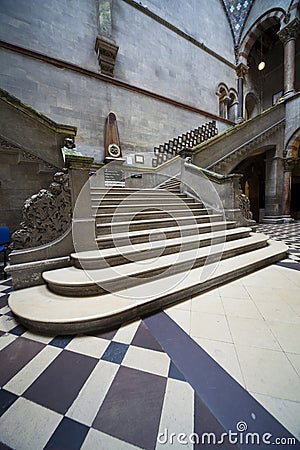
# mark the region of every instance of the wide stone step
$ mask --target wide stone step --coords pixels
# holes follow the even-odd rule
[[[188,213],[190,215],[208,215],[209,211],[205,208],[199,209],[190,209],[192,208],[185,209],[162,211],[155,208],[149,208],[145,211],[135,212],[130,213],[126,212],[103,213],[99,210],[100,211],[95,217],[96,223],[110,223],[113,221],[120,222],[133,220],[137,221],[141,221],[161,218],[176,217],[181,217]]]
[[[130,231],[146,230],[176,226],[190,225],[200,223],[206,223],[220,221],[224,218],[221,214],[202,215],[198,216],[191,214],[179,217],[174,217],[153,219],[142,221],[143,220],[134,221],[136,220],[120,222],[114,219],[110,224],[96,224],[96,234],[101,235],[114,233],[124,233]]]
[[[12,311],[20,322],[24,325],[42,332],[64,334],[70,333],[74,334],[93,331],[103,331],[144,315],[158,311],[167,306],[220,285],[264,267],[285,257],[288,247],[281,242],[269,241],[269,245],[254,251],[200,267],[192,269],[187,274],[180,273],[162,278],[147,281],[140,285],[120,291],[116,294],[110,293],[100,296],[74,298],[58,295],[48,290],[45,285],[15,291],[11,293],[8,302]]]
[[[115,198],[113,197],[128,198],[132,197],[141,198],[155,198],[158,200],[165,197],[168,198],[176,197],[181,198],[185,198],[188,196],[179,192],[173,193],[168,190],[142,190],[134,191],[130,192],[130,191],[125,192],[112,190],[108,191],[97,189],[93,189],[90,191],[92,198],[96,197]]]
[[[145,211],[149,209],[149,204],[145,202],[146,203],[131,204],[127,204],[124,202],[120,204],[106,205],[92,205],[92,214],[94,215],[104,213],[112,213],[117,210],[118,213],[125,212],[140,212]],[[178,210],[187,208],[192,210],[203,209],[203,203],[190,203],[187,207],[184,203],[180,202],[164,203],[160,202],[159,205],[156,204],[152,206],[158,211],[167,211]]]
[[[235,226],[235,221],[223,222],[215,222],[209,223],[178,226],[149,230],[143,230],[121,233],[116,233],[112,235],[96,236],[96,241],[99,248],[106,248],[116,246],[116,247],[145,242],[150,242],[165,239],[175,238],[177,237],[194,235],[196,240],[199,234],[204,233],[234,228]]]
[[[240,240],[222,243],[207,247],[183,251],[138,262],[134,262],[122,265],[95,270],[81,270],[74,267],[70,267],[44,272],[43,277],[51,291],[61,295],[76,296],[98,295],[110,292],[116,292],[125,288],[139,285],[149,278],[153,280],[180,272],[187,272],[191,269],[215,262],[263,247],[267,244],[267,236],[260,234],[252,234],[250,237]]]
[[[248,237],[252,228],[244,227],[227,230],[214,232],[215,233],[207,233],[200,235],[195,240],[195,236],[189,236],[164,240],[144,243],[115,248],[115,247],[99,250],[89,251],[71,254],[71,260],[73,265],[78,268],[91,269],[97,269],[104,268],[108,265],[112,266],[124,264],[135,261],[140,261],[182,251],[189,250],[202,247],[231,241]]]
[[[105,205],[118,204],[122,203],[122,204],[130,206],[132,204],[153,204],[157,205],[158,202],[164,204],[170,204],[174,203],[183,204],[192,204],[196,201],[192,198],[183,197],[181,199],[177,196],[164,196],[158,199],[151,197],[140,197],[134,196],[124,197],[105,197],[96,196],[91,198],[92,205],[99,204],[99,206]]]

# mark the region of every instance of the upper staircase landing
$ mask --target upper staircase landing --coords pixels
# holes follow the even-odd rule
[[[105,329],[155,311],[260,268],[283,257],[287,248],[283,243],[269,242],[267,236],[251,232],[248,227],[236,227],[234,222],[224,220],[223,216],[208,209],[200,202],[181,194],[165,190],[103,189],[95,187],[91,189],[92,206],[95,223],[95,250],[71,254],[72,266],[44,272],[45,285],[15,291],[10,295],[9,304],[13,312],[24,325],[45,332],[74,333]]]
[[[275,134],[284,127],[285,121],[285,104],[281,103],[265,111],[259,115],[247,121],[233,127],[204,143],[193,148],[193,163],[198,166],[219,173],[227,175],[243,160],[249,156],[262,145],[276,145],[278,141],[278,135]]]

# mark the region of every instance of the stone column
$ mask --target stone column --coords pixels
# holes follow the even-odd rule
[[[245,76],[248,71],[248,67],[242,63],[240,63],[236,68],[237,77],[238,77],[237,83],[238,95],[238,107],[237,122],[243,122],[244,120],[244,95],[243,91],[244,79]]]
[[[292,174],[293,168],[296,162],[296,160],[292,157],[286,156],[284,160],[283,159],[284,165],[283,190],[283,216],[285,220],[289,222],[293,220],[290,215],[291,194],[292,180]]]
[[[275,155],[275,150],[271,149],[266,152],[266,170],[265,193],[265,213],[263,221],[265,223],[280,223],[284,222],[283,218],[282,209],[282,196],[283,174],[283,158]]]
[[[284,97],[289,96],[295,94],[295,64],[296,44],[296,40],[297,34],[299,30],[299,24],[300,22],[298,18],[296,18],[286,26],[279,31],[278,35],[284,46]]]

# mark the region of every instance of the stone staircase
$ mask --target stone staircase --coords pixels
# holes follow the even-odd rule
[[[287,247],[281,243],[268,241],[268,236],[252,232],[248,227],[236,227],[234,222],[226,221],[222,215],[207,208],[200,202],[179,192],[178,182],[173,180],[165,184],[165,189],[148,190],[91,188],[92,213],[95,220],[95,249],[71,254],[71,267],[43,272],[43,277],[46,284],[16,291],[11,294],[8,305],[23,324],[44,332],[73,333],[103,330],[152,312],[255,270],[284,257]]]

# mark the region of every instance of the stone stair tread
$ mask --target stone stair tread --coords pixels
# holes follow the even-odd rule
[[[212,228],[217,227],[222,225],[227,226],[232,226],[236,223],[233,221],[221,221],[219,222],[205,223],[186,225],[170,227],[154,229],[152,230],[145,230],[129,231],[121,233],[115,233],[111,235],[105,235],[97,237],[96,240],[98,242],[105,241],[108,239],[114,240],[128,238],[128,241],[131,237],[135,236],[148,235],[151,231],[154,234],[168,232],[166,233],[170,233],[173,231],[180,231],[195,230],[195,234],[197,234],[197,230],[205,229],[209,226]]]
[[[167,240],[160,240],[151,242],[141,243],[136,244],[122,247],[122,255],[126,256],[139,251],[143,251],[162,248],[170,246],[179,245],[195,241],[195,235],[189,236],[184,236],[176,238],[171,238]],[[99,258],[106,258],[120,254],[119,248],[113,247],[110,248],[95,250],[86,251],[78,253],[72,253],[71,257],[75,259],[82,258],[82,260],[93,260]],[[201,241],[209,239],[215,239],[224,236],[224,241],[226,236],[232,236],[247,232],[250,233],[252,228],[246,227],[240,227],[227,230],[216,231],[211,233],[206,233],[198,236],[197,240],[201,243]]]
[[[96,283],[103,284],[113,280],[115,281],[125,277],[132,277],[155,271],[186,262],[191,261],[191,268],[193,262],[197,259],[207,257],[211,258],[216,254],[220,253],[224,255],[227,251],[245,249],[252,244],[262,244],[267,242],[268,237],[260,233],[252,233],[250,237],[205,247],[202,247],[191,250],[186,250],[175,253],[137,262],[133,262],[117,266],[104,268],[100,269],[84,270],[73,267],[69,267],[43,272],[43,278],[48,283],[63,286],[81,286],[92,285]]]
[[[222,214],[217,214],[197,215],[197,216],[190,213],[188,215],[184,216],[174,217],[160,218],[148,220],[142,221],[144,220],[134,220],[121,222],[117,221],[114,221],[110,223],[100,223],[95,226],[100,229],[103,228],[118,226],[124,226],[128,225],[128,227],[136,224],[140,225],[153,223],[154,224],[159,224],[170,220],[179,221],[193,220],[202,219],[207,219],[207,223],[208,222],[212,219],[218,218],[222,218]]]
[[[156,207],[155,209],[149,209],[152,207],[150,206],[148,211],[139,211],[134,214],[137,215],[147,215],[152,214],[155,216],[158,212],[158,214],[167,213],[171,215],[174,214],[186,213],[188,211],[185,209],[182,210],[178,209],[165,211],[160,209]],[[118,217],[131,216],[132,218],[132,212],[116,212],[112,213],[103,213],[97,214],[93,217],[100,218],[105,218]],[[202,212],[202,217],[208,212],[206,208],[202,208],[200,209],[195,210],[201,212]],[[193,214],[191,214],[192,218]]]
[[[16,316],[20,318],[25,325],[30,326],[41,331],[50,332],[57,331],[67,333],[76,333],[85,331],[100,330],[120,324],[127,320],[133,320],[141,315],[156,311],[171,304],[220,285],[243,275],[250,273],[284,257],[288,248],[284,243],[276,241],[269,241],[269,246],[244,254],[238,255],[211,265],[193,269],[183,278],[181,273],[157,280],[150,281],[138,286],[126,289],[115,294],[110,293],[100,296],[73,298],[58,295],[51,292],[43,285],[11,292],[8,302],[11,309]]]

